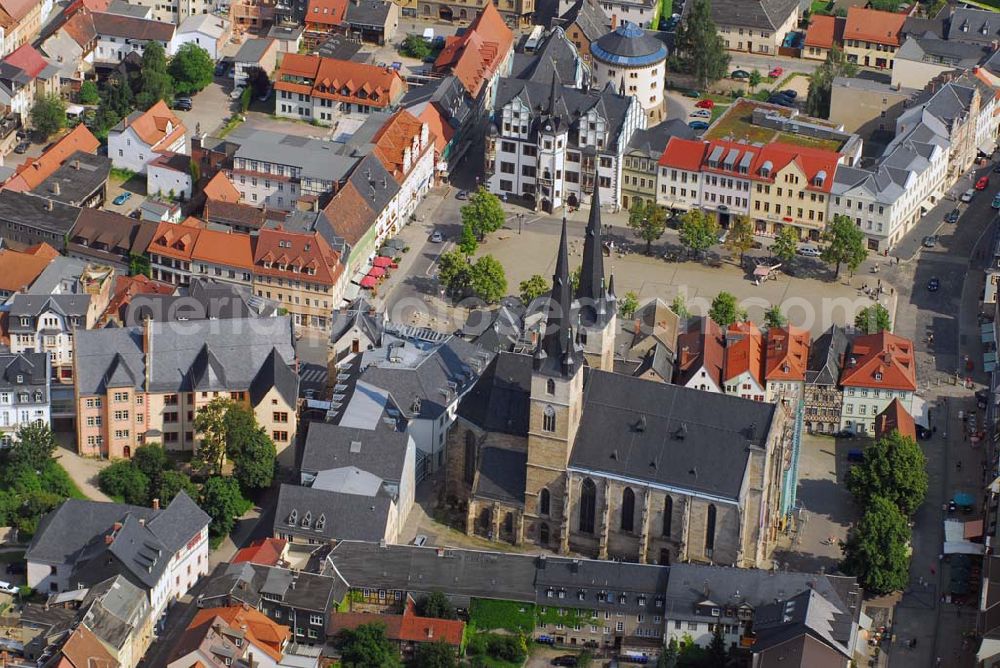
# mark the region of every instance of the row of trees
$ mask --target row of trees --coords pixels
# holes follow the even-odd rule
[[[894,431],[864,450],[864,462],[852,468],[847,474],[847,487],[864,513],[852,529],[844,546],[843,570],[858,578],[863,587],[871,594],[880,595],[902,590],[909,581],[909,546],[911,533],[909,519],[924,501],[928,486],[925,456],[914,439]]]
[[[218,398],[201,408],[195,417],[195,428],[200,436],[198,451],[192,466],[194,477],[177,469],[161,445],[152,443],[138,447],[131,459],[116,461],[101,471],[98,478],[99,486],[104,493],[125,503],[146,506],[155,498],[166,505],[182,490],[198,503],[212,519],[210,530],[214,538],[225,536],[232,530],[236,519],[252,506],[247,496],[272,485],[276,466],[276,447],[268,434],[257,423],[252,411],[243,405],[224,398]],[[227,460],[231,465],[231,471],[226,469]]]

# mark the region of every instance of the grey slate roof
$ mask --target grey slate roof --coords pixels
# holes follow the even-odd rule
[[[392,4],[389,0],[359,0],[356,5],[353,1],[346,4],[345,20],[353,26],[363,26],[379,28],[384,28]]]
[[[103,641],[120,650],[131,640],[133,631],[141,626],[149,612],[145,593],[123,576],[114,576],[89,588],[80,610],[85,610],[80,620],[96,635]]]
[[[276,42],[273,38],[266,37],[264,38],[252,38],[244,42],[234,57],[234,62],[239,63],[257,63]]]
[[[292,166],[300,168],[302,177],[331,181],[342,181],[356,163],[356,159],[338,154],[340,145],[333,142],[243,127],[238,129],[227,137],[227,141],[239,145],[233,157]]]
[[[850,660],[854,651],[849,647],[853,620],[848,610],[842,610],[833,602],[811,589],[806,589],[791,597],[764,606],[754,615],[754,629],[756,636],[754,653],[764,652],[806,634],[817,638]]]
[[[272,594],[280,604],[300,609],[325,612],[340,603],[347,592],[347,586],[341,578],[302,571],[292,571],[276,567],[263,566],[245,562],[225,565],[220,572],[207,582],[198,600],[199,607],[225,607],[231,603],[244,602],[257,609],[263,593]]]
[[[392,501],[388,494],[380,492],[373,497],[357,494],[351,494],[295,485],[281,484],[273,524],[273,535],[287,534],[312,537],[318,541],[349,540],[378,541],[384,539]]]
[[[834,325],[818,337],[811,345],[806,374],[806,383],[814,385],[836,386],[838,384],[843,360],[849,344],[849,339],[844,328]]]
[[[209,523],[211,519],[185,492],[181,490],[166,508],[162,510],[147,523],[148,527],[163,543],[171,552],[176,552],[186,545],[188,541]]]
[[[155,513],[152,509],[124,504],[92,502],[87,500],[67,499],[58,507],[42,518],[37,531],[26,552],[26,560],[57,564],[74,563],[81,550],[97,535],[103,536],[128,512],[137,517],[148,519]]]
[[[584,390],[583,414],[569,462],[570,469],[600,472],[736,501],[746,473],[748,446],[765,447],[776,409],[775,405],[594,370],[590,374]]]
[[[68,204],[83,206],[88,198],[106,184],[113,163],[109,157],[76,151],[67,158],[64,163],[32,191],[35,194]]]
[[[9,222],[52,234],[64,235],[69,233],[75,223],[80,211],[78,207],[47,199],[39,195],[3,190],[0,194],[0,222]],[[48,211],[50,204],[52,209]]]
[[[949,40],[983,44],[988,45],[1000,38],[1000,15],[993,11],[969,8],[959,6],[955,8],[951,18],[947,36]]]
[[[762,30],[777,30],[789,16],[798,11],[798,0],[715,0],[711,5],[711,15],[716,24],[726,26],[746,27]],[[686,16],[694,3],[686,3],[683,12]]]
[[[248,318],[259,314],[247,304],[252,297],[248,289],[230,283],[195,277],[193,277],[185,294],[172,295],[152,294],[138,296],[130,301],[125,315],[125,324],[131,326],[141,325],[147,317],[160,322],[172,322],[207,319]]]
[[[145,365],[149,363],[149,390],[155,392],[181,392],[208,388],[220,391],[250,389],[275,348],[285,364],[292,364],[295,355],[292,343],[291,322],[286,316],[260,319],[238,319],[189,321],[181,323],[150,322],[153,354],[147,357],[143,352],[143,327],[126,327],[78,332],[76,337],[77,387],[82,394],[99,394],[107,385],[109,373],[123,367],[123,373],[134,380],[136,389],[140,388],[146,375]],[[286,399],[297,396],[297,383],[293,390],[282,375],[276,376],[282,383],[275,385]]]
[[[61,294],[52,295],[44,294],[28,294],[18,293],[8,302],[9,308],[8,328],[11,333],[36,331],[34,320],[44,312],[53,312],[68,317],[80,318],[81,326],[91,302],[91,296],[86,294],[73,294],[69,295]],[[27,326],[23,326],[20,321],[20,317],[28,317],[32,319]]]
[[[475,496],[523,505],[526,476],[527,453],[504,448],[485,447],[481,451],[477,466],[479,473],[474,491]]]
[[[16,390],[42,391],[43,402],[49,402],[49,369],[47,353],[39,352],[25,352],[20,354],[8,353],[0,353],[0,390],[14,392],[13,399],[15,404],[21,403],[18,398]],[[17,382],[17,376],[22,376],[22,382]]]
[[[670,138],[675,136],[684,139],[691,139],[695,138],[695,132],[684,121],[677,119],[669,119],[654,126],[634,131],[629,141],[628,151],[637,151],[649,157],[658,159],[663,153]]]
[[[515,78],[550,82],[554,73],[558,81],[574,86],[587,69],[575,47],[568,39],[562,27],[556,26],[533,54],[515,54],[511,76]]]
[[[501,351],[494,358],[475,385],[462,399],[458,408],[458,415],[486,431],[526,436],[529,423],[529,407],[532,360],[530,355]]]
[[[397,483],[402,481],[406,452],[410,438],[405,429],[405,421],[386,418],[377,420],[376,428],[372,430],[317,422],[310,423],[302,454],[300,469],[304,472],[311,473],[350,466],[355,466],[384,480]]]
[[[567,27],[575,23],[580,30],[589,41],[593,42],[603,35],[610,31],[610,19],[597,0],[578,0],[563,15],[552,23]]]
[[[992,54],[992,50],[981,45],[940,39],[929,37],[909,37],[896,52],[895,58],[963,69],[967,69],[977,65]]]
[[[330,338],[331,342],[339,341],[347,332],[356,327],[363,332],[368,339],[376,345],[380,342],[383,328],[384,314],[374,313],[374,307],[364,296],[360,296],[344,308],[334,310]]]

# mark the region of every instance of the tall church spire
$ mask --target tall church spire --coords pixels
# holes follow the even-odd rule
[[[603,258],[602,228],[600,207],[599,188],[595,183],[584,246],[580,280],[575,296],[580,301],[580,323],[587,327],[602,326],[606,323],[609,309],[608,302],[610,291],[606,288]]]
[[[547,317],[543,336],[535,353],[534,366],[535,370],[548,375],[556,375],[566,377],[573,375],[582,362],[582,354],[577,348],[574,341],[573,320],[573,303],[569,271],[567,222],[564,216],[552,288],[549,299]]]

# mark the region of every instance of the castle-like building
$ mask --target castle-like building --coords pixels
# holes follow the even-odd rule
[[[448,436],[447,495],[467,504],[466,531],[518,545],[533,544],[560,552],[649,563],[710,562],[748,567],[768,567],[781,519],[782,476],[791,462],[791,419],[783,405],[752,401],[614,373],[617,306],[612,279],[605,282],[599,196],[595,188],[587,227],[580,281],[575,292],[571,288],[565,219],[563,225],[544,328],[532,354],[500,352],[459,405],[457,419]]]

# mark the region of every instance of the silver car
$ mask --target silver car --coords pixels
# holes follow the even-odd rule
[[[973,189],[968,189],[961,195],[960,200],[965,203],[969,203],[973,200],[976,191]]]

